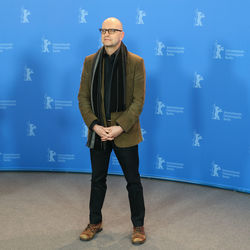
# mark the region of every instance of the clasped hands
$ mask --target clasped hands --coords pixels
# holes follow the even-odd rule
[[[121,126],[116,126],[104,127],[96,124],[95,126],[94,124],[93,130],[100,136],[102,141],[109,141],[113,140],[123,132],[123,130]]]

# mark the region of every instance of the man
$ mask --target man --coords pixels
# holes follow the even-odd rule
[[[136,55],[128,51],[122,40],[124,36],[122,24],[117,18],[108,18],[103,22],[101,32],[103,47],[96,53],[85,58],[78,97],[80,110],[83,118],[89,129],[87,146],[90,148],[90,153],[92,169],[91,190],[89,208],[90,208],[89,223],[80,236],[80,240],[91,240],[96,234],[102,230],[102,215],[101,211],[105,196],[106,190],[106,179],[111,151],[114,150],[117,158],[121,166],[126,179],[131,213],[131,218],[133,225],[132,244],[141,244],[145,242],[146,238],[144,230],[144,221],[145,211],[143,194],[143,190],[138,169],[139,168],[138,145],[142,140],[139,117],[143,107],[145,95],[145,72],[143,59]]]

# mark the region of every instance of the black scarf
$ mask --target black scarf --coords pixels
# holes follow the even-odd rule
[[[115,56],[112,72],[111,81],[110,104],[110,112],[115,112],[124,111],[126,108],[125,100],[126,100],[125,92],[126,86],[126,68],[127,48],[122,42]],[[103,70],[102,71],[103,65],[104,46],[96,53],[93,63],[91,79],[91,105],[93,113],[97,116],[99,125],[104,126],[104,121],[102,115],[102,102],[101,91],[103,75],[102,76]],[[88,139],[87,146],[91,148],[101,149],[105,148],[106,143],[103,143],[98,135],[92,130]]]

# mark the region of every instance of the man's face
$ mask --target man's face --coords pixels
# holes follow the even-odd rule
[[[106,30],[106,33],[101,35],[103,45],[106,47],[111,47],[118,48],[124,36],[124,32],[116,31],[115,33],[111,34],[109,34]],[[115,29],[122,30],[122,27],[120,23],[115,20],[106,20],[103,22],[102,29]]]

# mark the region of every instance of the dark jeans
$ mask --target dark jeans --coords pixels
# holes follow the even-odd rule
[[[90,224],[96,224],[102,221],[102,215],[101,211],[103,204],[107,188],[106,181],[110,156],[113,149],[120,164],[122,168],[125,178],[127,182],[127,188],[129,200],[131,215],[131,219],[134,226],[143,226],[144,222],[145,211],[143,194],[143,190],[138,169],[139,169],[138,145],[130,147],[124,148],[118,148],[113,141],[108,142],[108,147],[104,150],[98,150],[92,149],[90,150],[92,169],[91,189],[90,200]]]

